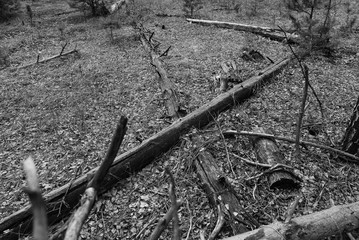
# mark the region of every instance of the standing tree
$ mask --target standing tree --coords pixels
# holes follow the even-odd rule
[[[104,16],[109,14],[110,13],[108,9],[108,7],[107,9],[103,0],[67,0],[67,4],[68,3],[70,7],[79,9],[84,11],[86,10],[90,10],[93,17],[94,16]]]
[[[358,99],[356,103],[351,117],[350,122],[346,130],[344,137],[342,141],[342,150],[354,155],[359,156],[359,96]]]
[[[193,17],[194,13],[199,10],[203,8],[203,5],[202,0],[184,0],[183,7],[183,11],[185,12],[185,16],[189,17]]]
[[[300,38],[300,46],[302,50],[307,53],[315,51],[320,51],[330,56],[335,46],[335,42],[333,36],[334,19],[332,16],[333,8],[333,4],[332,0],[285,0],[285,5],[288,11],[288,15],[296,31]]]

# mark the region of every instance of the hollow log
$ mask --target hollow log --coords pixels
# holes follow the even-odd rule
[[[311,240],[324,239],[331,236],[345,231],[349,232],[355,229],[359,228],[359,202],[339,206],[335,206],[325,210],[302,216],[292,219],[289,223],[275,222],[269,225],[265,225],[255,230],[238,235],[223,239],[224,240],[269,240],[285,239],[290,240]]]
[[[102,183],[99,195],[108,190],[120,180],[126,178],[135,172],[139,171],[150,163],[157,157],[168,150],[179,141],[180,136],[191,128],[194,127],[200,128],[206,125],[221,112],[225,111],[232,106],[243,101],[252,95],[257,85],[263,84],[267,80],[281,72],[285,66],[289,64],[293,58],[287,57],[277,62],[258,72],[252,77],[240,84],[236,85],[230,90],[220,95],[216,98],[184,117],[175,121],[168,127],[144,141],[138,146],[133,148],[117,157],[109,170],[109,174],[105,178]],[[77,204],[86,188],[88,182],[97,170],[96,167],[84,175],[78,178],[71,184],[69,183],[54,190],[44,196],[44,199],[47,205],[48,221],[49,225],[53,225],[66,217],[69,213]],[[19,233],[29,233],[32,219],[30,206],[29,205],[10,215],[0,220],[0,233],[8,229],[13,229],[9,233],[0,235],[0,239],[18,239]]]
[[[225,220],[231,227],[233,234],[239,234],[255,228],[259,226],[256,220],[253,219],[249,213],[247,213],[240,202],[240,196],[237,196],[233,188],[226,177],[226,176],[220,169],[212,155],[207,150],[201,150],[195,161],[196,171],[202,183],[202,187],[206,193],[210,203],[214,208],[218,209],[218,216],[222,213],[224,214],[224,220],[222,226]],[[216,233],[218,233],[221,227],[221,225]],[[215,239],[215,235],[211,237]]]
[[[288,39],[282,34],[280,29],[274,29],[266,27],[255,26],[251,25],[243,24],[228,22],[217,21],[213,20],[191,19],[187,19],[188,22],[195,23],[206,26],[214,26],[222,28],[232,29],[240,31],[244,31],[253,33],[279,42],[288,41],[288,43],[290,43],[294,44],[298,42],[297,37],[298,36],[288,33],[287,32]]]
[[[275,166],[277,164],[284,164],[285,162],[284,155],[280,151],[278,146],[275,140],[270,138],[258,137],[252,137],[253,146],[258,162],[271,165],[271,166]],[[300,185],[298,179],[293,172],[288,169],[284,168],[280,168],[272,170],[268,174],[268,181],[270,188],[298,188]],[[252,131],[259,133],[266,133],[262,127],[257,127]]]

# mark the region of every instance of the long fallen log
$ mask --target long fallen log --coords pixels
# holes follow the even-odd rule
[[[312,240],[323,239],[347,230],[349,232],[359,227],[359,202],[340,206],[335,206],[325,210],[294,218],[289,223],[277,222],[263,226],[255,230],[231,237],[222,240],[260,240],[265,239],[269,240],[280,239],[303,240]]]
[[[160,59],[160,55],[156,53],[151,41],[151,36],[148,40],[146,37],[143,28],[140,28],[140,37],[142,44],[151,57],[151,63],[155,68],[158,75],[159,84],[166,102],[166,108],[169,116],[177,119],[181,117],[180,111],[180,107],[178,94],[175,88],[175,84],[169,79],[166,72]]]
[[[189,114],[183,118],[177,120],[168,127],[143,142],[138,146],[118,156],[111,167],[108,174],[101,184],[99,195],[112,187],[121,179],[126,178],[135,172],[139,171],[154,160],[157,157],[168,150],[179,141],[181,135],[193,127],[201,128],[212,121],[215,116],[251,96],[256,87],[272,77],[280,73],[283,68],[294,58],[288,57],[277,62],[258,72],[251,78],[235,86],[230,90],[220,95],[216,98]],[[71,210],[76,206],[86,188],[88,182],[97,170],[96,167],[84,175],[75,180],[72,184],[67,184],[45,195],[44,199],[47,205],[48,219],[49,225],[53,225],[68,215]],[[0,239],[17,239],[20,233],[29,233],[31,226],[32,216],[30,206],[27,206],[0,221],[0,234],[8,229],[13,229],[9,233],[0,235]]]
[[[206,26],[214,26],[222,28],[235,29],[233,30],[244,31],[254,33],[273,40],[281,42],[286,41],[288,41],[288,43],[298,43],[297,36],[289,33],[287,33],[287,38],[283,33],[282,34],[280,29],[276,29],[265,27],[256,26],[244,24],[229,22],[225,22],[212,20],[192,19],[186,19],[188,22],[195,23]]]

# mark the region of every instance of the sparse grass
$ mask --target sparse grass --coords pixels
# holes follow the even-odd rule
[[[129,117],[128,133],[123,144],[122,152],[139,144],[136,135],[145,139],[169,125],[163,118],[165,112],[156,74],[133,29],[128,25],[113,30],[114,42],[109,41],[108,33],[99,18],[86,18],[80,12],[54,16],[53,12],[68,11],[68,6],[61,1],[41,1],[45,4],[33,5],[35,27],[25,26],[15,19],[10,25],[0,24],[0,41],[10,52],[9,58],[11,66],[0,72],[0,164],[0,200],[0,217],[6,216],[23,206],[28,201],[21,189],[23,182],[20,162],[30,154],[34,157],[40,176],[43,191],[47,192],[70,181],[78,169],[82,175],[101,162],[120,114]],[[188,137],[184,137],[182,142],[141,172],[120,183],[100,199],[97,210],[91,215],[82,232],[82,237],[88,239],[103,235],[110,239],[133,239],[151,219],[156,219],[167,210],[171,201],[167,200],[167,183],[162,174],[164,167],[168,166],[172,169],[177,185],[177,196],[189,201],[189,209],[183,207],[179,213],[184,234],[189,227],[190,214],[194,220],[193,231],[190,239],[196,239],[200,229],[206,229],[207,234],[214,226],[216,220],[203,192],[197,185],[198,181],[190,169],[190,163],[194,157],[194,147]],[[152,13],[144,25],[155,32],[154,38],[161,42],[160,49],[165,50],[168,46],[172,46],[168,56],[162,58],[170,77],[184,94],[179,97],[190,112],[217,95],[211,92],[208,82],[214,72],[220,71],[221,61],[233,60],[241,71],[240,77],[244,80],[252,75],[255,71],[267,66],[267,62],[253,63],[244,61],[241,57],[243,47],[252,48],[277,61],[289,53],[287,46],[251,34],[187,23],[183,17],[156,18]],[[324,104],[327,113],[328,133],[339,144],[359,91],[359,77],[358,34],[352,33],[340,43],[338,51],[331,62],[322,57],[313,57],[307,61],[310,71],[310,80]],[[269,84],[259,89],[254,97],[223,114],[217,120],[223,129],[251,130],[256,124],[271,129],[278,135],[294,136],[296,120],[301,96],[302,78],[296,66],[292,66]],[[329,207],[329,198],[333,199],[336,204],[359,201],[358,167],[353,164],[337,163],[328,154],[314,149],[302,152],[302,160],[296,161],[291,158],[293,147],[284,143],[280,146],[286,156],[287,163],[298,169],[304,178],[303,189],[305,198],[298,207],[297,216]],[[203,136],[214,142],[209,148],[226,174],[232,178],[237,191],[244,198],[243,203],[262,224],[282,218],[294,193],[268,191],[265,181],[247,183],[243,179],[257,174],[258,170],[232,158],[238,178],[233,177],[227,163],[225,153],[215,126],[209,125]],[[234,11],[210,11],[216,3],[208,3],[201,11],[201,15],[213,19],[270,26],[273,14],[277,16],[276,24],[288,24],[276,5],[264,1],[258,10],[262,13],[249,19]],[[76,45],[80,53],[26,69],[16,70],[16,67],[35,60],[39,50],[44,57],[58,53],[64,41],[57,27],[60,22],[65,22],[64,36],[72,48]],[[248,158],[252,156],[250,144],[245,137],[227,141],[229,151]],[[164,8],[153,3],[149,12],[164,11],[169,14],[182,14],[181,5],[176,1],[167,0]],[[320,115],[316,101],[310,96],[304,123],[321,121]],[[304,128],[303,137],[310,140],[326,142],[323,133],[313,138]],[[155,220],[138,238],[146,238],[154,227]],[[316,207],[313,206],[322,188],[323,194]],[[162,239],[170,239],[170,231]],[[252,199],[253,191],[258,199]],[[224,232],[222,238],[230,233]]]

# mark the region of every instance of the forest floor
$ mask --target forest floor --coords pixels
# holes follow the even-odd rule
[[[128,130],[120,152],[128,150],[172,123],[167,118],[156,74],[134,28],[125,25],[113,30],[113,40],[105,18],[90,18],[79,12],[59,14],[71,10],[65,1],[24,1],[31,6],[34,13],[34,26],[30,25],[26,14],[7,23],[0,23],[0,45],[10,51],[10,67],[0,70],[0,200],[0,219],[27,205],[28,199],[23,191],[24,181],[21,162],[30,155],[34,157],[43,192],[47,193],[98,166],[104,156],[119,117],[123,114],[129,118]],[[260,173],[261,169],[249,165],[234,157],[232,153],[255,161],[251,145],[247,137],[222,140],[219,132],[226,130],[250,131],[258,125],[275,134],[295,138],[296,123],[302,96],[303,77],[297,64],[292,64],[279,75],[257,90],[254,96],[222,114],[204,129],[195,129],[183,136],[178,144],[140,172],[120,182],[98,200],[81,233],[82,239],[146,239],[154,228],[158,219],[172,206],[168,194],[168,178],[164,171],[166,166],[172,170],[177,186],[177,197],[185,201],[179,213],[183,238],[198,239],[201,229],[208,236],[216,224],[216,212],[209,202],[191,165],[195,157],[196,147],[189,137],[198,134],[211,142],[207,147],[242,198],[244,208],[262,225],[284,218],[288,207],[298,194],[298,190],[270,190],[265,179],[249,181],[244,180]],[[171,46],[168,56],[162,58],[169,76],[180,91],[181,102],[189,113],[220,94],[212,90],[212,75],[221,71],[220,62],[233,60],[239,69],[239,77],[244,80],[269,65],[270,61],[250,62],[241,59],[244,48],[254,49],[276,61],[290,55],[288,45],[248,33],[187,23],[178,3],[163,1],[152,5],[144,26],[155,32],[154,39],[161,42],[160,48],[164,50]],[[320,55],[313,55],[305,60],[309,68],[309,78],[325,109],[325,130],[338,149],[359,92],[359,33],[353,33],[340,40],[338,49],[330,59]],[[302,149],[300,157],[293,158],[294,146],[280,141],[279,146],[285,156],[286,163],[297,169],[303,180],[301,191],[303,196],[294,215],[298,216],[329,208],[332,203],[338,205],[359,201],[359,168],[357,164],[337,161],[330,153],[316,148]],[[264,1],[254,16],[229,11],[213,10],[216,6],[209,4],[197,14],[199,18],[251,24],[272,27],[277,24],[289,26],[276,7]],[[316,136],[310,135],[306,126],[323,123],[317,100],[310,91],[302,131],[303,139],[330,145],[323,130]],[[17,68],[36,60],[38,53],[43,58],[58,54],[67,41],[67,51],[75,48],[80,52],[26,68]],[[230,236],[231,232],[226,227],[218,237]],[[155,12],[177,15],[173,17],[157,17]],[[161,239],[169,239],[172,232],[168,230]]]

